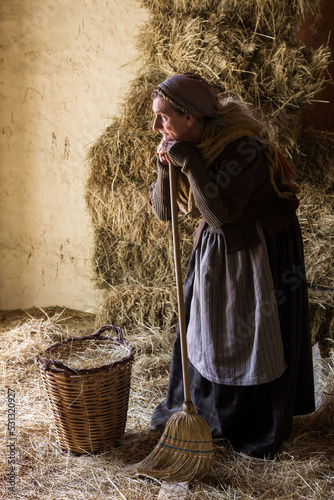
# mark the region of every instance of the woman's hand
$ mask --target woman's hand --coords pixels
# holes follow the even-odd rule
[[[168,150],[168,157],[169,161],[173,163],[174,166],[182,169],[186,168],[190,168],[192,164],[203,164],[198,152],[196,149],[194,144],[188,141],[182,140],[180,141],[176,141],[169,145]]]
[[[177,141],[164,141],[164,140],[158,145],[157,150],[157,152],[159,156],[159,159],[162,164],[167,166],[171,160],[169,159],[168,155],[168,151],[173,144]]]

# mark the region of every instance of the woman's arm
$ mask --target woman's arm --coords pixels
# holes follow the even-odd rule
[[[203,217],[210,226],[216,228],[220,227],[230,220],[230,215],[221,195],[219,188],[216,183],[213,182],[208,173],[200,156],[194,147],[189,142],[181,141],[174,144],[168,151],[168,155],[173,164],[182,167],[182,172],[187,175],[195,200],[198,209]]]
[[[163,221],[171,220],[170,194],[169,181],[169,167],[161,163],[160,160],[157,160],[158,174],[157,180],[152,183],[149,193],[151,205],[152,205],[153,211],[157,218]]]

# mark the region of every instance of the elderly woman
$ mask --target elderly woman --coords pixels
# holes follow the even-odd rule
[[[215,439],[227,438],[236,450],[256,457],[273,456],[291,432],[293,416],[314,411],[314,392],[310,332],[302,239],[296,214],[298,189],[293,181],[294,173],[285,159],[269,140],[266,128],[245,104],[231,98],[220,100],[214,88],[197,75],[187,73],[172,76],[159,85],[152,95],[155,118],[153,128],[163,136],[158,148],[158,175],[150,190],[150,199],[155,215],[163,221],[171,219],[168,161],[176,166],[179,210],[189,217],[200,217],[200,222],[194,236],[194,247],[185,279],[184,290],[187,330],[187,340],[192,401],[200,414],[206,419]],[[183,395],[179,332],[177,327],[166,399],[152,413],[151,430],[162,428],[172,414],[182,409]]]

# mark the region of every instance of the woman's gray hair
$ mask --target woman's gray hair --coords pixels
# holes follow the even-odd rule
[[[221,99],[219,102],[219,109],[217,115],[211,118],[206,118],[207,127],[219,127],[226,128],[237,125],[241,126],[251,126],[259,131],[259,137],[263,140],[268,140],[269,132],[268,126],[266,124],[263,120],[256,117],[254,112],[251,107],[240,99],[231,96]]]

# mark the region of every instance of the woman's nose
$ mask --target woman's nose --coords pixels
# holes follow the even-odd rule
[[[160,121],[158,116],[156,116],[153,123],[153,130],[159,130],[161,127],[161,121]]]

